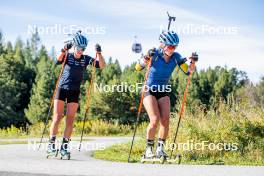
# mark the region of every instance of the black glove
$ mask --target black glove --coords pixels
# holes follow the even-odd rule
[[[96,52],[100,52],[98,53],[102,52],[101,46],[98,44],[96,44],[95,47]]]
[[[63,50],[66,51],[67,51],[72,48],[73,44],[71,43],[66,43],[64,46]]]
[[[194,61],[198,61],[198,54],[195,52],[193,52],[191,57]]]
[[[148,51],[148,55],[149,57],[153,57],[154,56],[156,52],[156,48],[153,48]]]

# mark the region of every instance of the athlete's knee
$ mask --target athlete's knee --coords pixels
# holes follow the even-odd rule
[[[57,123],[60,122],[63,116],[63,114],[55,113],[54,112],[53,118],[53,122]]]
[[[169,118],[165,117],[162,117],[160,121],[160,125],[164,127],[168,127],[169,125]]]
[[[67,115],[67,119],[65,120],[69,121],[73,121],[75,117],[75,113],[68,113]]]
[[[75,115],[67,115],[67,117],[66,121],[67,125],[73,125],[73,124],[75,117],[74,119]]]
[[[150,121],[149,128],[154,129],[156,129],[158,126],[159,121],[157,120],[152,120],[154,121]],[[154,118],[157,119],[159,118]]]

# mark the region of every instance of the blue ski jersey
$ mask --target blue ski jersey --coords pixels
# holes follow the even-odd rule
[[[83,75],[85,70],[87,67],[87,65],[93,65],[94,60],[95,59],[87,55],[82,55],[80,59],[78,59],[74,58],[74,54],[72,53],[68,53],[67,58],[62,75],[61,76],[59,84],[59,88],[61,88],[69,90],[80,90],[80,85],[83,79]],[[98,68],[99,68],[99,61],[96,61],[95,67]],[[63,61],[57,61],[56,65],[63,63]]]
[[[150,67],[148,79],[146,83],[147,86],[152,88],[154,89],[158,87],[163,87],[167,85],[172,73],[177,65],[179,65],[179,66],[185,62],[186,61],[179,53],[175,52],[172,55],[168,63],[165,60],[163,56],[163,50],[161,49],[157,50],[152,58],[152,60],[151,67]]]

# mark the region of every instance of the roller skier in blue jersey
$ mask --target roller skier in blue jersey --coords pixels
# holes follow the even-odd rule
[[[188,76],[195,68],[195,63],[198,57],[190,57],[191,62],[188,66],[186,62],[188,60],[182,57],[179,53],[175,51],[179,43],[179,39],[177,34],[172,31],[164,31],[160,34],[159,39],[161,44],[158,49],[152,48],[147,54],[136,66],[136,70],[140,71],[146,67],[150,64],[149,68],[148,77],[145,88],[143,89],[144,93],[144,98],[143,103],[149,117],[150,121],[147,130],[147,134],[146,149],[143,157],[150,158],[160,158],[162,157],[167,158],[168,156],[164,150],[165,141],[168,135],[169,129],[170,105],[170,88],[168,82],[174,69],[177,65]],[[157,147],[155,152],[154,150],[154,143],[157,126],[160,125],[159,132],[158,142]]]

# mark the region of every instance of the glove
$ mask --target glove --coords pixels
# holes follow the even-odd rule
[[[153,48],[148,51],[148,55],[149,57],[153,57],[154,56],[156,52],[156,48]]]
[[[72,48],[73,44],[71,43],[67,43],[64,45],[64,49],[63,47],[62,52],[68,51],[68,50]]]
[[[138,63],[135,65],[135,70],[137,71],[141,71],[143,69],[141,65]]]
[[[96,52],[100,52],[98,53],[102,52],[101,46],[98,44],[96,44],[95,47]]]
[[[193,52],[191,58],[192,60],[196,62],[197,60],[198,62],[198,54],[195,52]]]

